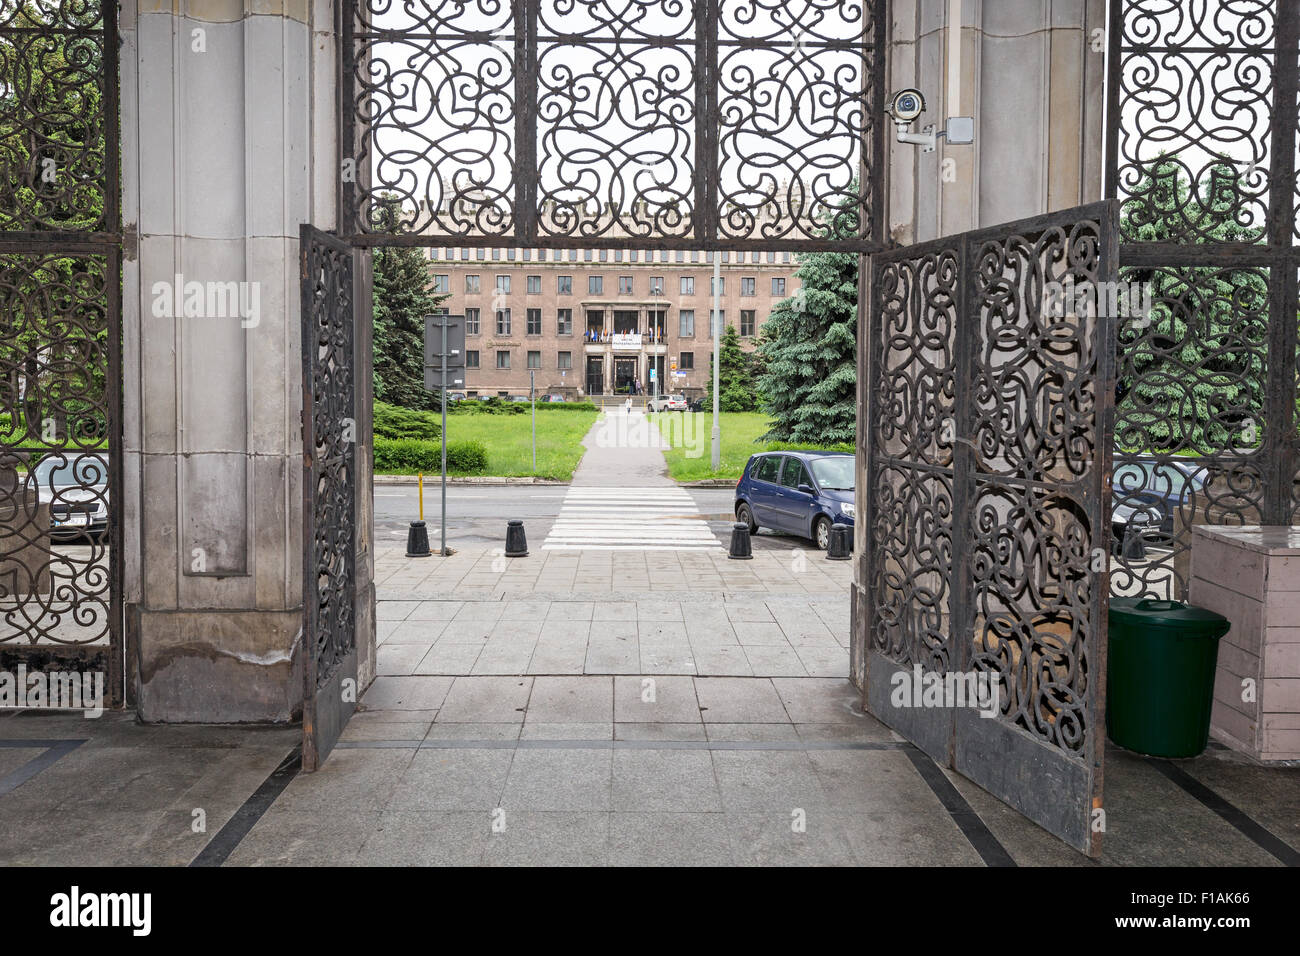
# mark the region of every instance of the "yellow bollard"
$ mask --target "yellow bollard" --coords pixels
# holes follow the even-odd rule
[[[418,476],[419,515],[419,520],[424,522],[423,493],[423,476],[421,472]]]

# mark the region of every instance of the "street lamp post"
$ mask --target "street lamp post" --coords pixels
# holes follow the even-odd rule
[[[720,468],[719,382],[720,346],[720,253],[714,250],[713,293],[713,312],[711,320],[713,336],[713,359],[712,406],[713,418],[711,436],[711,458],[712,470],[715,474]]]

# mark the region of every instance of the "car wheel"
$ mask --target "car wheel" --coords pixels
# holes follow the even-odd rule
[[[819,550],[825,551],[829,551],[829,544],[831,525],[831,520],[824,515],[819,517],[814,521],[813,530],[813,537]]]
[[[736,506],[736,520],[746,524],[751,535],[756,534],[758,530],[758,526],[755,521],[750,507],[748,503],[742,502]]]

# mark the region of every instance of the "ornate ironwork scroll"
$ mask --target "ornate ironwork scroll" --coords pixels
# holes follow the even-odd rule
[[[1205,3],[1198,0],[1111,0],[1109,67],[1107,194],[1121,201],[1121,278],[1137,292],[1143,306],[1123,316],[1118,335],[1114,486],[1116,554],[1111,586],[1116,594],[1189,598],[1191,530],[1195,524],[1291,524],[1300,512],[1300,448],[1296,428],[1297,271],[1300,267],[1297,88],[1300,68],[1300,6],[1280,0]]]
[[[123,700],[121,572],[121,424],[120,221],[118,175],[116,7],[70,0],[25,0],[0,5],[0,668],[23,664],[32,670],[72,668],[105,672],[106,705]]]
[[[356,705],[356,653],[356,424],[354,368],[354,253],[350,246],[305,224],[301,230],[302,294],[304,493],[304,769],[313,770],[326,758]],[[352,680],[351,697],[346,692],[348,679]]]
[[[1100,852],[1088,816],[1100,796],[1103,696],[1110,523],[1105,477],[1111,459],[1115,317],[1092,297],[1062,296],[1066,289],[1105,290],[1116,283],[1115,203],[1103,203],[874,255],[867,378],[872,411],[867,430],[867,699],[870,710],[938,760],[949,764],[1082,851]],[[949,688],[948,695],[924,702],[898,692],[930,680]],[[977,699],[953,700],[950,691],[961,682]]]
[[[388,0],[346,0],[344,26],[344,111],[343,202],[351,240],[360,245],[485,243],[550,248],[621,246],[633,240],[658,248],[805,249],[833,247],[866,252],[882,247],[881,118],[884,21],[882,0],[571,0],[422,0],[400,5]]]

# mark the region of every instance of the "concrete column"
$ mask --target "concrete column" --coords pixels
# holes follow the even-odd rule
[[[148,721],[288,721],[301,710],[302,530],[301,374],[298,227],[305,221],[326,229],[336,227],[336,51],[332,0],[122,0],[123,219],[139,243],[124,269],[125,385],[127,670],[135,673],[138,711]]]
[[[949,0],[894,0],[889,49],[889,92],[911,85],[923,91],[928,108],[912,129],[932,123],[942,131],[950,114],[975,117],[975,144],[949,147],[942,138],[932,154],[891,140],[888,168],[891,236],[908,244],[1095,201],[1101,199],[1105,0],[961,0],[960,102],[949,103]]]

